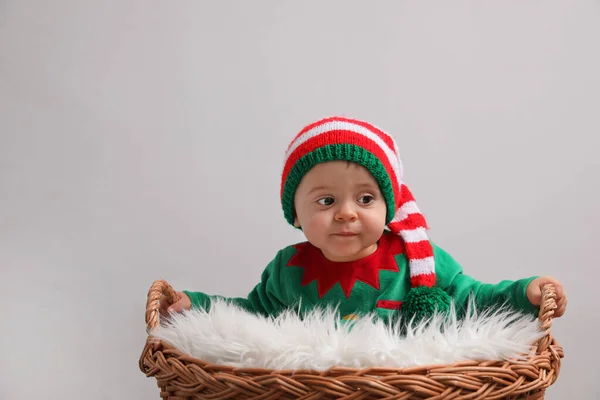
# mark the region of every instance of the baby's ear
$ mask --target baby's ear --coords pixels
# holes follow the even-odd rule
[[[300,228],[301,226],[298,220],[297,216],[295,216],[294,219],[294,225],[296,228]]]

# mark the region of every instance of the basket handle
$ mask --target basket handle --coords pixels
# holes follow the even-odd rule
[[[172,304],[179,300],[179,297],[173,288],[164,280],[155,280],[149,290],[147,300],[145,317],[146,327],[146,331],[148,332],[159,325],[159,310],[161,301],[166,301],[170,304]]]
[[[538,316],[540,324],[540,329],[546,332],[546,335],[540,339],[538,346],[538,353],[544,352],[548,347],[552,340],[552,336],[550,330],[552,323],[552,318],[557,307],[556,301],[556,290],[553,284],[545,284],[542,289],[542,299]]]

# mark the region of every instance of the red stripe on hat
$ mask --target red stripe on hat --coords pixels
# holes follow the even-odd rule
[[[434,286],[436,281],[436,277],[434,273],[430,273],[428,274],[424,274],[418,275],[411,277],[411,286],[413,287],[424,286],[428,287],[432,287]]]
[[[423,240],[423,241],[412,243],[405,243],[405,247],[407,256],[411,259],[420,259],[434,256],[433,248],[428,240]]]
[[[331,118],[327,118],[320,120],[308,125],[301,130],[294,138],[289,144],[287,149],[286,152],[291,148],[298,138],[308,131],[316,127],[325,123],[334,121],[337,119],[334,117],[329,117]]]
[[[295,141],[302,135],[308,131],[318,126],[331,122],[337,122],[335,121],[351,123],[360,126],[372,132],[381,138],[395,156],[399,159],[399,156],[396,151],[393,138],[388,134],[384,132],[376,127],[366,122],[354,119],[341,117],[328,117],[315,122],[305,127],[296,135],[292,141],[288,146],[287,150],[289,150]]]
[[[391,136],[381,130],[370,124],[366,122],[358,120],[341,117],[337,117],[329,119],[332,120],[353,123],[357,125],[361,126],[371,131],[381,138],[384,142],[394,154],[398,157],[398,155],[395,150],[394,146],[394,142]]]
[[[395,199],[399,198],[399,189],[395,173],[385,153],[381,147],[368,138],[360,134],[347,130],[334,130],[316,136],[308,140],[296,148],[293,153],[289,156],[283,171],[280,191],[280,195],[283,196],[284,187],[290,172],[298,160],[305,155],[323,146],[339,144],[346,144],[355,145],[364,149],[372,153],[379,159],[389,175],[394,193]]]
[[[415,200],[411,192],[405,184],[402,184],[400,189],[401,191],[400,205],[401,205],[407,202]]]
[[[425,218],[422,214],[418,213],[410,214],[403,220],[396,222],[391,222],[389,225],[390,229],[395,232],[399,232],[401,230],[411,230],[417,228],[428,228],[427,222]]]

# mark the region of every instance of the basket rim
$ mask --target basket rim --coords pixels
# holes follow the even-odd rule
[[[524,365],[547,352],[558,358],[563,358],[562,347],[557,343],[551,332],[552,319],[556,308],[556,290],[553,284],[546,284],[542,289],[542,299],[538,318],[540,329],[546,333],[538,341],[531,344],[531,350],[523,360],[469,360],[459,361],[449,364],[435,364],[405,367],[376,367],[358,368],[333,366],[323,370],[299,369],[295,370],[287,369],[283,370],[254,367],[237,367],[225,364],[213,364],[185,353],[166,342],[160,339],[151,336],[150,332],[161,323],[159,309],[161,300],[173,303],[180,299],[178,294],[166,280],[160,279],[153,282],[148,292],[145,317],[147,337],[145,346],[140,361],[140,367],[143,371],[142,361],[144,357],[151,352],[161,352],[177,358],[189,364],[193,364],[216,371],[244,374],[271,374],[284,375],[306,373],[322,375],[342,371],[354,375],[361,375],[367,371],[374,371],[395,373],[411,373],[442,368],[461,368],[469,366],[481,366],[485,369],[487,364],[501,363],[512,365]]]

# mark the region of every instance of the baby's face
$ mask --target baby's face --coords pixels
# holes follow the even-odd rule
[[[295,226],[301,227],[308,241],[321,250],[327,259],[340,262],[357,260],[374,252],[377,247],[377,242],[385,229],[386,203],[375,180],[368,170],[360,165],[343,161],[332,161],[316,165],[304,176],[298,187],[294,198],[296,215]]]

